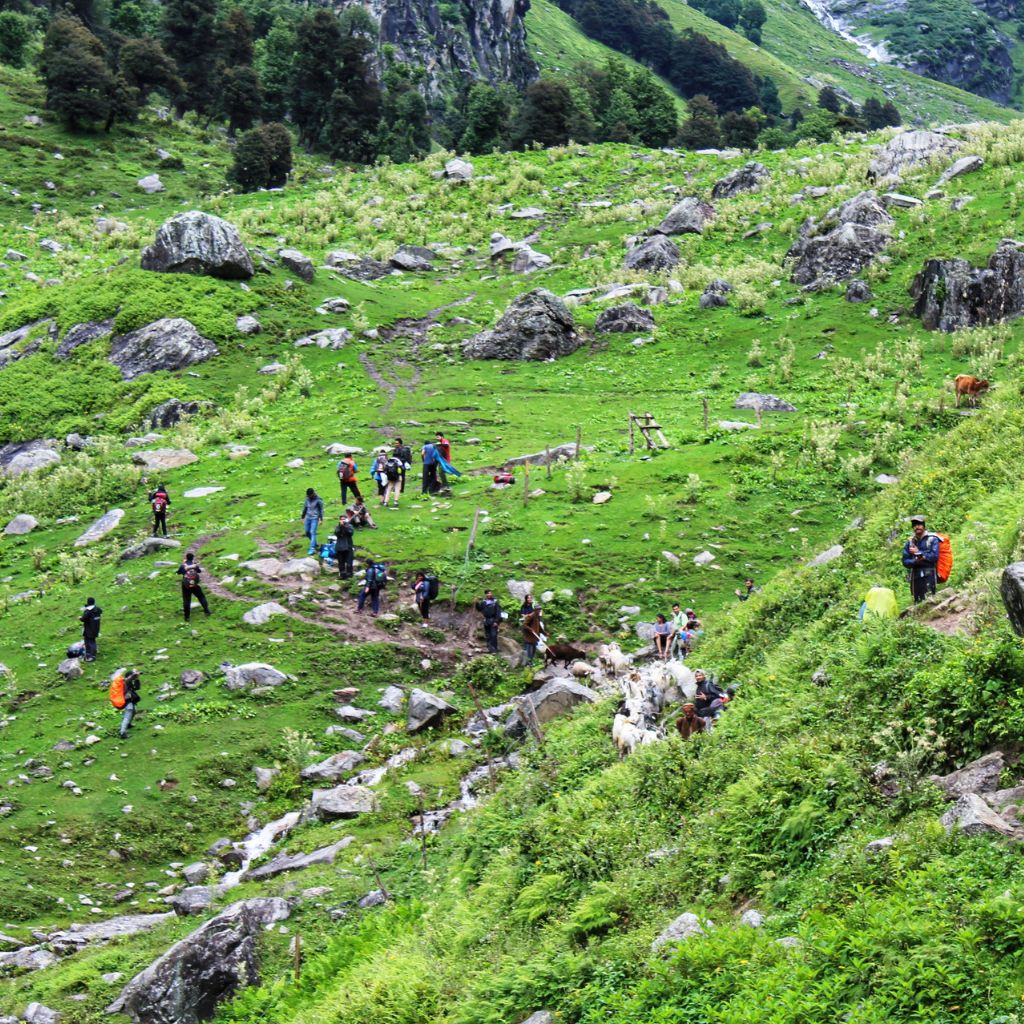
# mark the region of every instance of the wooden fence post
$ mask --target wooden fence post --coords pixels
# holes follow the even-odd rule
[[[522,501],[524,508],[528,505],[529,495],[529,463],[524,463],[524,481]]]
[[[545,452],[546,462],[546,478],[551,481],[552,475],[552,464],[550,446],[546,446]]]
[[[704,431],[707,432],[709,428],[709,404],[706,396],[702,398],[703,414],[703,421]]]
[[[632,413],[629,413],[629,454],[634,455],[634,417]]]
[[[575,460],[579,460],[581,448],[581,426],[577,425],[576,431],[575,454]]]

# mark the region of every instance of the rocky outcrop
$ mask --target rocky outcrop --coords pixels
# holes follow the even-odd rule
[[[329,820],[337,818],[352,818],[364,813],[368,813],[376,810],[376,798],[371,789],[356,785],[340,785],[330,789],[314,789],[311,799],[311,807],[313,815],[322,820]]]
[[[199,211],[193,210],[173,216],[159,227],[154,243],[144,249],[141,256],[141,269],[150,271],[200,274],[232,280],[247,280],[254,275],[254,266],[236,228],[221,218]]]
[[[860,303],[870,301],[873,295],[869,286],[862,279],[852,279],[848,285],[845,294],[846,301],[852,303]]]
[[[116,528],[125,514],[123,509],[111,509],[92,523],[74,542],[74,547],[83,547],[98,541]]]
[[[947,799],[953,800],[970,793],[985,793],[998,791],[1000,777],[1005,765],[1004,755],[1000,750],[987,754],[964,767],[944,776],[931,776],[931,781],[942,790]]]
[[[351,279],[364,282],[376,280],[389,275],[392,271],[389,265],[369,257],[361,257],[354,253],[342,250],[337,250],[328,253],[325,259],[325,266]]]
[[[709,928],[713,927],[711,922],[702,922],[698,916],[691,912],[685,912],[678,917],[659,934],[653,941],[651,945],[652,952],[657,951],[666,946],[674,946],[691,938],[706,935]]]
[[[675,205],[657,227],[654,232],[664,235],[674,235],[690,233],[702,234],[706,226],[715,219],[714,207],[695,196],[688,196]]]
[[[170,551],[181,547],[181,542],[173,538],[152,536],[145,539],[131,546],[123,551],[120,557],[121,562],[132,560],[163,551]]]
[[[288,680],[286,675],[267,663],[247,663],[237,666],[226,666],[224,670],[225,678],[225,688],[232,691],[250,688],[275,687],[280,685]]]
[[[154,429],[166,429],[176,425],[185,417],[197,416],[202,410],[213,408],[213,403],[205,401],[184,401],[174,398],[166,401],[157,406],[150,414],[149,418],[150,426]]]
[[[977,268],[960,258],[927,260],[911,284],[909,292],[914,301],[913,311],[925,328],[932,330],[953,331],[969,327],[991,325],[1014,319],[1024,313],[1024,243],[1004,238],[984,268]]]
[[[559,678],[547,683],[538,690],[521,696],[520,701],[533,707],[531,712],[529,708],[523,709],[541,724],[568,713],[578,704],[583,702],[594,703],[599,699],[598,694],[572,679]],[[507,735],[518,739],[526,734],[527,726],[517,709],[510,716],[504,726]]]
[[[615,306],[605,310],[599,315],[595,324],[595,332],[600,333],[616,333],[643,332],[652,330],[656,326],[654,317],[650,311],[631,303]]]
[[[183,318],[164,318],[124,335],[115,337],[111,344],[110,361],[120,369],[123,380],[131,380],[143,374],[162,370],[175,371],[203,362],[220,353],[214,342],[204,337],[191,322]]]
[[[733,291],[733,286],[728,282],[722,279],[717,278],[709,282],[699,299],[698,305],[700,309],[705,309],[728,306],[728,294]]]
[[[243,621],[250,625],[266,625],[274,615],[287,615],[289,611],[277,602],[264,602],[249,609],[243,615]]]
[[[627,253],[624,264],[626,269],[639,271],[658,272],[671,269],[679,264],[681,257],[679,250],[669,238],[662,234],[657,234],[641,244],[634,247]]]
[[[433,694],[414,687],[410,692],[407,710],[407,731],[411,734],[424,728],[440,724],[447,715],[455,713],[457,709],[443,699]]]
[[[358,751],[346,750],[332,755],[317,763],[306,767],[301,772],[301,777],[306,780],[321,783],[327,783],[336,782],[344,776],[349,774],[357,767],[365,761],[364,755]]]
[[[829,211],[820,224],[810,217],[802,226],[799,237],[787,254],[794,262],[792,280],[810,290],[819,290],[853,277],[872,261],[888,244],[892,217],[870,190],[852,198],[837,208]]]
[[[307,283],[312,283],[315,276],[315,268],[312,260],[297,249],[288,248],[278,250],[278,257],[286,270],[294,274]]]
[[[717,181],[713,187],[711,195],[713,199],[720,199],[731,198],[745,192],[756,191],[771,178],[771,174],[765,166],[757,162],[752,161],[726,175]]]
[[[117,1000],[107,1008],[109,1012],[124,1012],[137,1024],[195,1024],[212,1016],[216,1005],[233,994],[242,984],[256,984],[259,980],[257,940],[265,927],[290,917],[289,903],[282,898],[254,898],[235,903],[178,942],[125,986]]]
[[[543,360],[558,358],[572,353],[582,344],[572,314],[561,299],[546,289],[537,289],[517,297],[502,316],[494,329],[482,332],[469,339],[464,346],[464,354],[468,359]]]
[[[304,854],[289,855],[285,852],[280,853],[265,865],[247,872],[244,876],[244,881],[259,881],[268,879],[284,873],[300,870],[313,866],[333,864],[338,854],[354,841],[354,837],[347,836],[332,845]]]
[[[887,181],[899,181],[904,171],[921,166],[933,160],[948,158],[959,150],[961,144],[946,136],[931,131],[915,130],[899,133],[881,147],[869,164],[869,177],[876,183]]]
[[[941,817],[941,822],[948,832],[955,829],[968,836],[997,835],[1018,839],[1023,838],[1021,830],[1009,823],[998,813],[977,793],[968,793],[958,798],[953,807]]]
[[[187,449],[158,448],[154,449],[136,451],[132,453],[132,462],[153,471],[160,471],[177,469],[197,462],[199,457]]]
[[[977,155],[970,155],[962,157],[954,162],[951,166],[944,171],[939,180],[940,184],[947,182],[968,173],[972,173],[982,169],[984,162],[983,158]]]
[[[37,471],[61,463],[61,457],[56,448],[57,441],[51,439],[41,439],[28,442],[12,443],[0,447],[0,476],[17,477],[23,474]]]
[[[1012,627],[1015,633],[1020,636],[1024,636],[1024,562],[1015,562],[1005,568],[1001,578],[1000,591],[1003,602]]]
[[[103,321],[80,323],[69,328],[54,353],[54,357],[61,361],[66,360],[74,350],[108,335],[112,333],[115,321],[111,318]]]

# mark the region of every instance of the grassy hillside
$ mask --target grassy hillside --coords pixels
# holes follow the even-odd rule
[[[721,202],[706,235],[678,238],[685,261],[670,275],[623,272],[624,240],[657,223],[674,200],[666,185],[704,194],[736,161],[601,145],[476,158],[474,181],[460,186],[436,176],[446,153],[416,165],[330,173],[307,167],[283,193],[220,194],[215,139],[150,115],[128,133],[74,139],[47,125],[42,145],[0,150],[12,214],[0,227],[0,242],[29,256],[0,268],[0,331],[52,317],[59,329],[110,317],[121,332],[166,316],[187,316],[221,351],[186,374],[157,373],[122,382],[101,339],[57,363],[54,339],[0,371],[0,441],[90,434],[96,442],[49,471],[0,483],[0,522],[30,512],[41,524],[31,535],[0,539],[2,590],[0,931],[26,941],[34,930],[156,909],[218,836],[235,838],[301,804],[311,791],[298,770],[354,742],[335,733],[335,688],[356,686],[369,769],[411,746],[417,757],[383,776],[379,811],[352,821],[302,825],[282,844],[295,853],[354,837],[334,865],[236,888],[220,900],[279,891],[299,897],[289,922],[264,940],[264,982],[221,1012],[223,1022],[514,1022],[545,1006],[565,1021],[745,1021],[756,1004],[770,1021],[993,1021],[1019,1003],[1018,865],[1007,846],[946,836],[935,823],[940,799],[919,777],[951,767],[1019,733],[1020,652],[992,598],[993,575],[1019,544],[1019,326],[932,336],[907,315],[906,288],[925,257],[958,254],[979,261],[1020,228],[1022,138],[1017,128],[975,127],[963,139],[987,164],[917,210],[895,209],[894,242],[866,275],[874,300],[851,306],[840,289],[808,295],[789,282],[784,257],[802,221],[859,192],[872,148],[866,141],[759,156],[773,174],[764,191]],[[422,852],[411,833],[418,784],[428,809],[446,805],[469,770],[513,745],[496,737],[456,758],[445,747],[474,708],[470,682],[489,706],[523,691],[531,675],[482,655],[470,601],[492,586],[512,608],[507,580],[535,580],[552,636],[638,645],[633,628],[677,599],[699,609],[708,631],[699,660],[743,688],[715,733],[685,748],[673,737],[619,764],[608,732],[614,695],[551,726],[477,812],[456,817]],[[443,427],[464,477],[440,500],[412,493],[356,538],[358,559],[387,558],[396,577],[380,620],[357,616],[350,584],[265,580],[241,561],[306,553],[298,515],[306,486],[317,486],[333,519],[339,510],[331,442],[371,449],[396,431],[417,444]],[[943,637],[914,619],[863,629],[853,620],[865,587],[878,579],[903,590],[891,531],[922,507],[953,535],[958,561],[953,583],[976,616],[978,634]],[[199,460],[159,476],[172,489],[172,532],[207,568],[213,616],[181,622],[177,578],[161,553],[121,563],[120,552],[148,532],[148,485],[124,441],[145,431],[147,411],[169,396],[215,403],[146,447],[189,448]],[[0,980],[0,1011],[20,1013],[35,998],[60,1011],[67,1024],[94,1024],[124,981],[202,920],[198,917]],[[248,284],[140,271],[138,250],[183,202],[224,216],[271,259]],[[461,344],[534,286],[569,294],[587,344],[556,364],[465,361]],[[321,260],[333,248],[388,259],[399,242],[437,246],[436,270],[358,284],[322,269],[308,286],[271,261],[283,244]],[[592,333],[611,285],[666,288],[650,335]],[[380,689],[393,683],[446,693],[456,710],[442,729],[409,737],[403,716],[377,706]],[[99,659],[70,683],[56,675],[87,594],[106,610]],[[572,440],[580,428],[585,458],[493,490],[490,474],[508,458]],[[105,693],[110,673],[130,663],[143,672],[143,715],[124,744]],[[669,961],[648,955],[650,940],[683,909],[708,914],[717,929]],[[554,264],[525,278],[486,258],[492,231],[532,241]],[[266,660],[294,678],[261,695],[225,690],[221,664]],[[408,581],[425,565],[456,591],[424,630],[411,607]],[[974,417],[952,410],[947,380],[964,370],[998,381],[989,409]],[[158,144],[182,158],[185,177],[151,198],[132,187]],[[655,413],[672,447],[629,454],[627,413]],[[872,788],[870,767],[884,758],[915,785],[890,803]],[[757,417],[732,406],[749,389],[787,398],[798,412]],[[123,507],[119,529],[84,550],[72,542],[97,515]],[[354,337],[337,351],[293,344],[323,326],[348,327]],[[34,109],[25,81],[12,78],[4,118],[13,126]],[[728,309],[699,310],[700,291],[718,276],[735,285]],[[380,876],[394,901],[363,914],[351,906]],[[243,611],[271,599],[287,608],[263,627],[243,624]],[[300,985],[292,985],[289,941],[299,933],[308,958]],[[888,855],[869,861],[862,845],[889,832],[901,837]],[[752,905],[768,918],[762,930],[736,927],[734,912]],[[740,608],[732,592],[751,573],[765,591]],[[899,186],[922,198],[938,176],[929,168]],[[109,143],[113,155],[93,183],[86,154]],[[844,557],[817,570],[805,563],[838,540]],[[244,337],[234,327],[238,314],[256,314],[264,332]],[[268,791],[258,789],[253,766],[281,768]],[[326,297],[349,299],[345,315],[314,312]],[[97,237],[99,216],[125,221],[126,229]],[[206,675],[196,690],[178,682],[189,668]],[[538,221],[510,216],[527,205],[545,211]],[[182,496],[200,485],[223,489],[202,499]],[[475,549],[466,539],[480,509]],[[954,213],[951,197],[976,197]]]

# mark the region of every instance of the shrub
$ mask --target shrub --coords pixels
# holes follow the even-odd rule
[[[282,124],[272,123],[244,132],[235,148],[234,161],[227,178],[246,192],[263,188],[280,187],[285,184],[292,167],[291,137],[287,129]]]

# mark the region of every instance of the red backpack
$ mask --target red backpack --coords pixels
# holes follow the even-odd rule
[[[168,495],[163,491],[159,491],[154,494],[152,503],[154,511],[158,513],[162,512],[166,509],[168,502]]]

